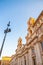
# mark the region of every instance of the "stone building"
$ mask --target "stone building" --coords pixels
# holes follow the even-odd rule
[[[30,18],[27,23],[28,25],[28,29],[27,30],[28,32],[26,38],[25,36],[26,40],[26,44],[24,44],[22,43],[22,39],[21,36],[18,40],[18,43],[16,51],[16,54],[13,55],[11,61],[10,60],[10,65],[43,65],[43,10],[36,20],[35,19],[30,17]]]

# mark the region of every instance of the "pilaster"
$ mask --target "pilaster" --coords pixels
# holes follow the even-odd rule
[[[25,53],[26,61],[26,65],[29,65],[28,53],[26,55]]]
[[[42,59],[39,47],[39,44],[37,42],[34,46],[36,58],[36,65],[42,65]]]
[[[18,65],[20,65],[20,58],[18,58]]]
[[[24,56],[22,56],[22,65],[25,65],[24,58]]]
[[[29,54],[28,52],[29,60],[29,65],[33,65],[32,53],[32,51],[33,50],[29,49]]]

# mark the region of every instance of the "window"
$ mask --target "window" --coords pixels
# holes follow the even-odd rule
[[[41,45],[43,51],[43,42],[41,42]]]
[[[22,65],[22,61],[21,60],[21,65]]]
[[[25,60],[25,65],[26,65],[26,58]]]
[[[34,54],[34,48],[32,48],[32,54]]]
[[[33,60],[34,65],[36,65],[36,62],[34,57]]]
[[[25,65],[26,65],[26,57],[24,55],[24,59]]]

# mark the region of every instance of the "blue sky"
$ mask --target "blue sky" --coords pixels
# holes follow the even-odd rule
[[[43,9],[43,0],[0,0],[0,49],[1,47],[4,36],[4,30],[6,29],[7,25],[8,22],[11,21],[11,26],[10,27],[12,31],[10,32],[12,33],[8,33],[6,39],[3,50],[2,55],[3,56],[10,56],[15,53],[15,51],[17,47],[17,42],[19,37],[21,37],[23,40],[23,44],[27,43],[26,42],[25,37],[27,34],[27,20],[31,17],[37,18],[40,13]]]

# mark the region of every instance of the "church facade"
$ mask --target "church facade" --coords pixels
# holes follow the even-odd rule
[[[25,36],[26,40],[26,44],[22,44],[22,39],[21,36],[18,40],[18,43],[16,51],[16,54],[13,55],[11,61],[10,60],[10,65],[43,65],[43,10],[36,20],[34,18],[30,18],[27,23],[28,25],[28,30],[27,28],[28,32],[26,38]]]

